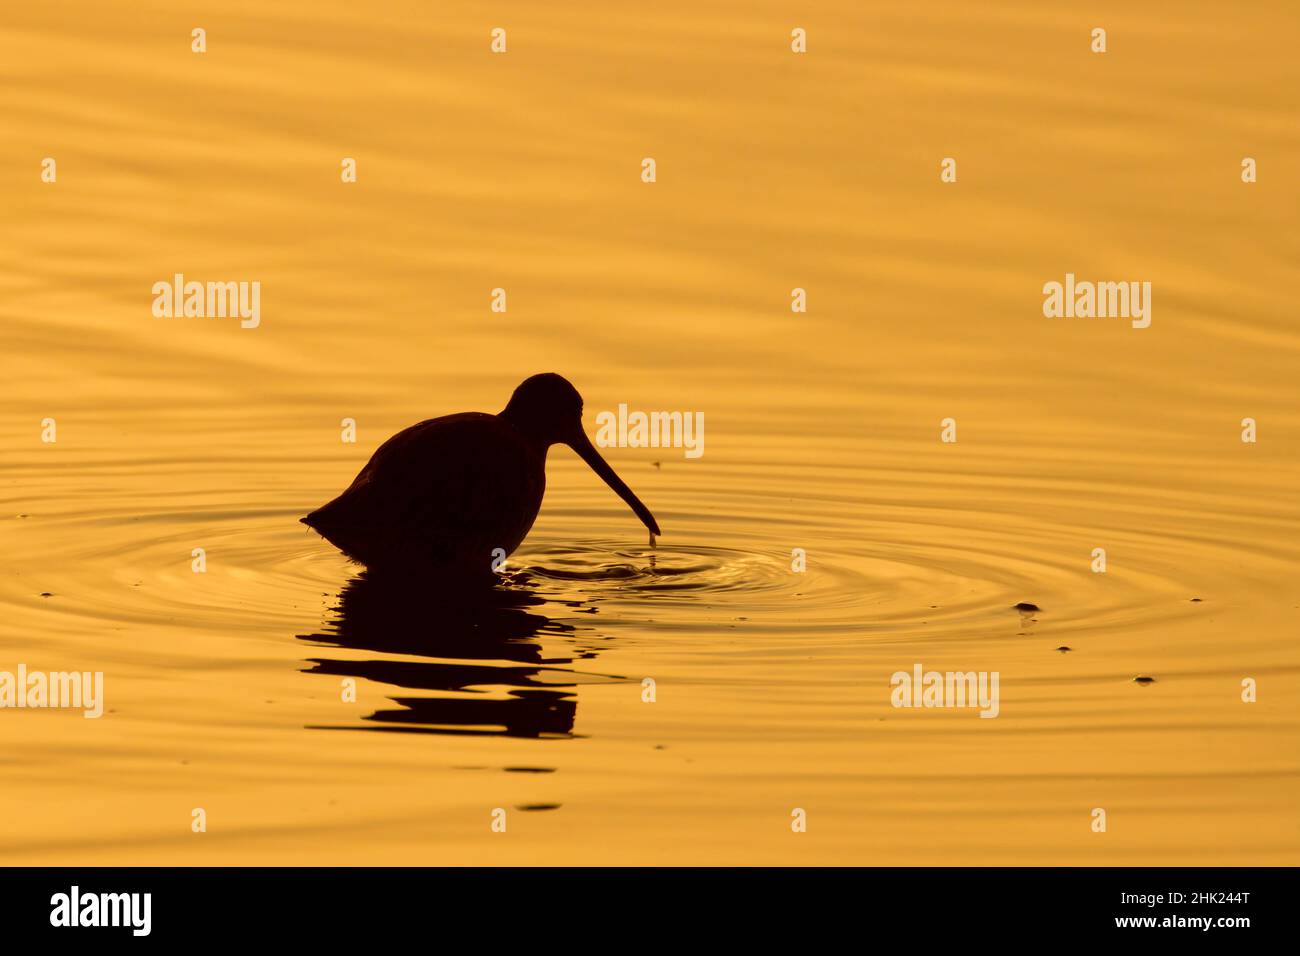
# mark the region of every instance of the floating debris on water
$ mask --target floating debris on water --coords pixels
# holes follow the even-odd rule
[[[1133,682],[1141,684],[1149,684],[1155,682],[1155,678],[1149,676],[1141,675],[1133,678]]]
[[[1020,602],[1013,606],[1013,609],[1023,612],[1037,612],[1042,609],[1038,605],[1028,602]]]
[[[1198,597],[1193,597],[1195,598],[1190,599],[1191,602],[1196,603],[1201,603],[1202,599]]]
[[[1071,647],[1064,645],[1058,647],[1054,649],[1059,652],[1064,653],[1072,651]]]

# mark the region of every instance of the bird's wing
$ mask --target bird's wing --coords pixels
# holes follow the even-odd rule
[[[335,528],[365,526],[368,532],[389,538],[417,541],[427,557],[451,557],[458,553],[483,553],[485,562],[492,549],[508,543],[490,540],[500,536],[500,514],[518,504],[519,472],[526,467],[523,449],[495,416],[468,413],[419,423],[393,436],[378,449],[350,487],[320,512]],[[337,514],[325,513],[337,505]]]

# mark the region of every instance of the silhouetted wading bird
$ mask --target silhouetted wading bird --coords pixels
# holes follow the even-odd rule
[[[425,421],[405,429],[382,444],[348,488],[334,500],[301,519],[351,558],[371,568],[407,573],[429,572],[477,577],[491,574],[494,549],[512,553],[532,528],[544,496],[546,455],[551,444],[567,444],[629,505],[653,535],[661,534],[653,515],[603,459],[582,430],[582,398],[570,382],[555,373],[533,375],[517,387],[505,409],[500,414],[461,413]]]

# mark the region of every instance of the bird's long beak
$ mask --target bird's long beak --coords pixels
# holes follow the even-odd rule
[[[653,535],[659,536],[661,532],[651,512],[619,477],[591,443],[579,425],[574,437],[567,443],[631,508]]]

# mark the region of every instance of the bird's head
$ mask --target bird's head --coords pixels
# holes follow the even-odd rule
[[[565,378],[555,373],[543,373],[529,377],[516,388],[501,416],[531,438],[547,446],[558,443],[568,445],[626,502],[654,535],[661,533],[652,514],[606,462],[586,436],[582,423],[583,399],[574,386]]]

